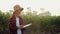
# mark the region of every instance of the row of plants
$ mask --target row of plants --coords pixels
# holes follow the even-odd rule
[[[24,22],[25,24],[32,23],[32,25],[30,27],[26,28],[26,30],[25,30],[25,34],[48,34],[48,33],[55,34],[60,32],[60,16],[39,16],[39,15],[36,15],[34,16],[30,14],[28,15],[27,13],[26,15],[23,14],[21,15],[24,20]],[[2,34],[3,33],[4,34],[4,33],[7,33],[8,34],[7,32],[8,32],[8,20],[9,18],[12,15],[12,13],[8,12],[7,13],[4,13],[2,11],[0,11],[0,34]],[[7,31],[7,32],[6,31]]]

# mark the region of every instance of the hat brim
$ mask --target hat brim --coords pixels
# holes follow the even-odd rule
[[[24,8],[21,8],[21,12],[23,9]]]
[[[20,8],[14,11],[21,10],[22,12],[23,8]]]

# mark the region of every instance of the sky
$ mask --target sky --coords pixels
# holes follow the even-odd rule
[[[13,10],[13,6],[17,4],[22,5],[20,6],[24,8],[24,10],[25,12],[27,7],[31,7],[32,9],[38,11],[39,13],[40,11],[41,13],[40,8],[44,8],[45,10],[51,12],[52,15],[60,15],[60,0],[0,0],[0,10],[2,10],[2,12],[8,12],[9,10]]]

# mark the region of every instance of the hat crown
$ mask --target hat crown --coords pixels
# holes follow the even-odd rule
[[[13,7],[14,11],[15,11],[22,8],[21,7],[20,5],[16,5]]]

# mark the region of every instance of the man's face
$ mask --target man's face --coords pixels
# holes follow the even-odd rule
[[[16,15],[19,16],[20,15],[22,11],[20,9],[16,11]]]

